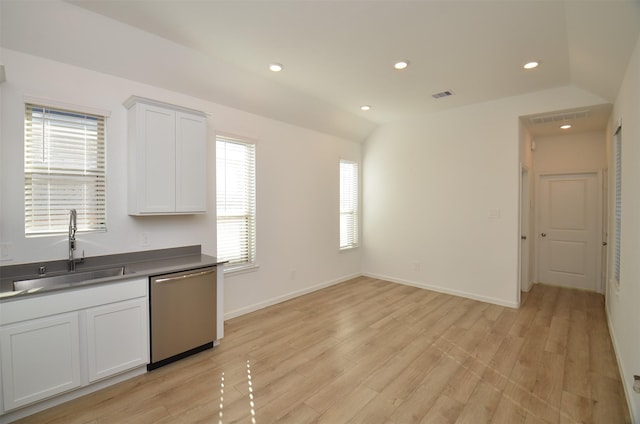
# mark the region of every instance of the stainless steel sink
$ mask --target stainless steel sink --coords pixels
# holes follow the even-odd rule
[[[131,273],[126,267],[118,267],[114,268],[102,269],[80,272],[70,272],[60,275],[50,276],[24,280],[18,280],[13,282],[13,291],[28,290],[36,288],[47,289],[58,288],[64,286],[68,286],[90,284],[102,279],[121,276]]]

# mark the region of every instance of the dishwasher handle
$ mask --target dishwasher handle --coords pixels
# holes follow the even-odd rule
[[[210,274],[215,272],[215,269],[212,269],[208,270],[197,272],[186,274],[176,276],[160,278],[153,280],[154,283],[162,283],[179,280],[190,278],[197,277],[204,275]]]

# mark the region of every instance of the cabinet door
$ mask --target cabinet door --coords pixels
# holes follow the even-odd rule
[[[148,363],[149,352],[148,335],[148,305],[146,297],[87,309],[85,312],[87,320],[87,347],[89,381],[92,382]]]
[[[206,163],[207,159],[206,138],[206,121],[204,117],[176,111],[176,212],[203,213],[207,211],[207,174]]]
[[[73,312],[1,327],[0,331],[3,393],[5,410],[9,410],[32,403],[81,386],[80,351],[78,313]]]
[[[138,138],[139,159],[137,163],[139,169],[137,169],[139,181],[138,201],[141,213],[152,213],[175,212],[175,111],[144,104],[138,104]]]

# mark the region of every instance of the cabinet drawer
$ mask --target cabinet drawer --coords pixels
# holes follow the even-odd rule
[[[83,309],[114,302],[140,297],[146,297],[148,289],[148,281],[146,277],[128,280],[120,280],[116,282],[65,290],[55,293],[37,295],[2,303],[0,310],[0,321],[3,325]]]

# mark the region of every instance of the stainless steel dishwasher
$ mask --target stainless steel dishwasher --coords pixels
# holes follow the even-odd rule
[[[151,370],[182,358],[213,347],[213,343],[216,338],[216,295],[217,291],[216,276],[216,267],[208,267],[181,272],[150,277],[150,327],[151,355],[150,364],[146,367]]]

